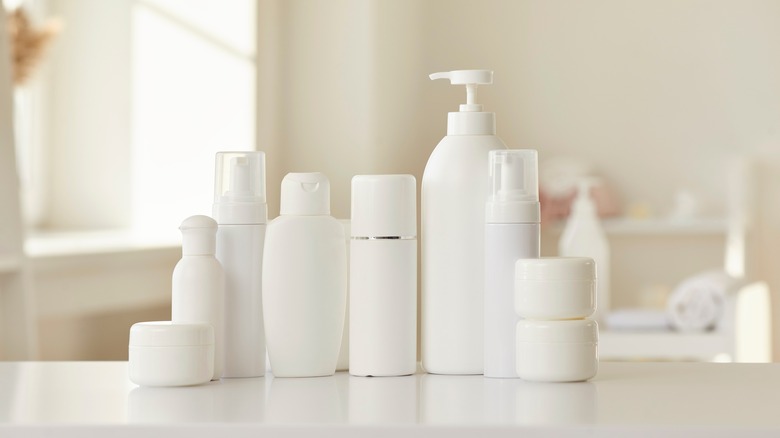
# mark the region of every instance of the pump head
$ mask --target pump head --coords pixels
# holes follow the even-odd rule
[[[476,104],[476,93],[478,85],[488,85],[493,83],[493,71],[489,70],[454,70],[456,71],[432,73],[429,78],[433,80],[440,79],[449,79],[452,85],[466,85],[467,91],[467,103],[460,105],[460,111],[465,112],[482,112],[482,105]]]
[[[540,219],[538,185],[538,164],[537,151],[529,149],[511,149],[509,150],[493,150],[488,153],[490,184],[490,189],[487,202],[486,213],[486,223],[538,223]]]

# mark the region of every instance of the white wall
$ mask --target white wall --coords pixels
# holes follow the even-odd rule
[[[780,167],[777,150],[780,134],[780,3],[772,0],[731,1],[727,0],[596,0],[585,2],[570,0],[431,0],[423,2],[386,0],[321,2],[308,0],[276,1],[262,1],[258,15],[269,9],[277,13],[273,73],[279,81],[263,85],[274,89],[272,102],[259,90],[260,125],[268,125],[268,115],[273,113],[276,145],[259,145],[273,149],[280,176],[291,170],[324,170],[333,180],[333,212],[340,217],[349,216],[349,177],[361,172],[405,172],[421,177],[426,158],[445,131],[447,111],[455,110],[464,97],[461,90],[426,80],[429,72],[466,68],[490,68],[496,70],[494,86],[481,88],[480,98],[489,110],[496,111],[499,134],[511,148],[538,148],[541,160],[565,155],[589,161],[614,185],[625,202],[648,202],[659,215],[669,211],[675,189],[686,188],[699,193],[709,214],[724,214],[726,207],[725,165],[734,154],[759,155],[762,168],[756,238],[751,251],[753,276],[770,280],[776,302],[780,302],[780,275],[772,268],[775,252],[765,238],[780,235],[780,209],[772,197],[780,185],[772,176]],[[775,355],[780,354],[780,336],[775,336]],[[775,319],[780,321],[780,306],[775,305]]]

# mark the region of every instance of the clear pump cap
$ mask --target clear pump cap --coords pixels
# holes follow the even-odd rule
[[[258,151],[243,151],[239,152],[217,152],[216,158],[214,201],[214,215],[219,223],[265,223],[267,219],[266,204],[265,161],[265,153]]]
[[[494,150],[489,152],[489,162],[490,190],[488,200],[488,212],[487,221],[492,222],[537,222],[539,197],[538,188],[538,164],[537,151],[528,149],[522,150]]]

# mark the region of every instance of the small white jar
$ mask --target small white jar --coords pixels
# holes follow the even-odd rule
[[[519,322],[516,329],[516,370],[519,377],[529,381],[552,382],[571,382],[588,380],[596,375],[598,367],[598,326],[595,321],[588,319],[553,321],[524,320]]]
[[[596,311],[596,264],[593,259],[582,257],[550,257],[548,258],[538,258],[518,259],[515,265],[515,309],[519,317],[536,320],[557,320],[587,318]]]
[[[131,328],[129,342],[129,375],[132,382],[141,386],[184,386],[202,384],[210,381],[214,372],[214,331],[211,325],[203,323],[173,323],[169,321],[135,323]]]

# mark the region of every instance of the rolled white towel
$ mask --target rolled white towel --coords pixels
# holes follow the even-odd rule
[[[720,271],[712,271],[696,275],[685,280],[678,285],[671,294],[667,303],[667,313],[671,327],[679,331],[698,332],[713,329],[720,320],[724,310],[726,295],[735,279]]]

